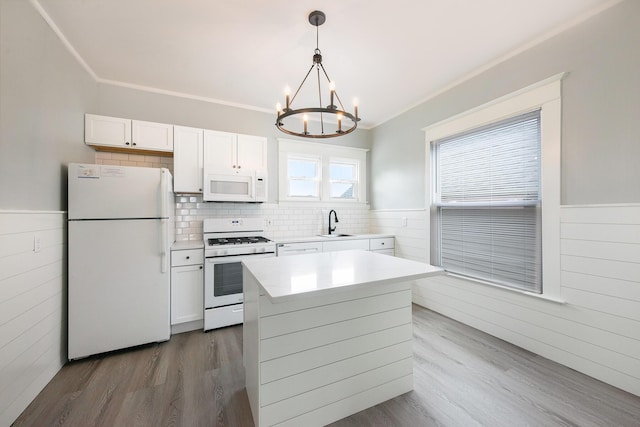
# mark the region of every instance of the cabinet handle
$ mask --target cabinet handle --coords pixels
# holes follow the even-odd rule
[[[203,269],[203,266],[199,266],[199,269]]]
[[[186,259],[189,260],[190,258],[190,256],[186,256]]]
[[[125,142],[126,145],[130,145],[130,142]]]
[[[134,143],[132,143],[133,146],[137,146],[136,145],[135,141]]]
[[[385,243],[383,242],[381,244],[383,247]]]
[[[236,168],[236,165],[231,166],[234,168]]]
[[[200,189],[197,191],[202,192],[202,188],[198,188]]]
[[[238,165],[237,168],[240,169],[241,167],[242,166]]]

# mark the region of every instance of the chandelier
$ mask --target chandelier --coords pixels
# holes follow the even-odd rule
[[[277,118],[276,125],[282,132],[292,135],[309,138],[328,138],[342,136],[353,132],[356,128],[359,120],[357,102],[354,101],[354,115],[346,111],[335,89],[335,84],[329,77],[322,63],[322,56],[318,44],[318,27],[326,21],[326,15],[320,11],[314,11],[309,14],[308,20],[316,29],[316,48],[314,52],[312,64],[292,98],[289,88],[285,89],[285,106],[283,110],[281,104],[277,103]],[[318,103],[318,107],[293,108],[293,104],[301,89],[314,69],[316,70]],[[321,75],[325,77],[329,88],[329,105],[323,107],[321,84]]]

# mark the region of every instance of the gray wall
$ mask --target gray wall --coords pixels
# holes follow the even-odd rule
[[[562,204],[587,204],[640,202],[640,115],[640,2],[628,0],[506,61],[372,130],[371,183],[371,202],[374,209],[425,208],[425,143],[422,128],[564,71],[571,72],[563,83],[562,166]]]
[[[269,185],[269,202],[275,202],[277,197],[278,148],[276,138],[297,139],[278,131],[275,125],[275,112],[267,113],[232,107],[196,100],[171,96],[111,85],[98,84],[98,106],[90,112],[97,114],[174,124],[221,131],[264,136],[268,137],[268,148],[269,154],[268,165],[271,177]],[[370,131],[358,129],[351,134],[336,139],[316,140],[316,142],[363,148],[370,148]]]
[[[0,5],[0,209],[41,210],[66,210],[66,164],[71,161],[92,162],[94,158],[93,150],[83,145],[84,135],[83,113],[93,107],[97,98],[97,88],[95,82],[69,53],[47,24],[29,2],[22,0],[1,0]]]

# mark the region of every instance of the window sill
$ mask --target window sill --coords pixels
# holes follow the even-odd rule
[[[446,275],[471,282],[479,284],[493,288],[498,288],[510,292],[554,303],[563,305],[567,303],[566,301],[558,297],[555,297],[543,294],[537,294],[518,289],[508,287],[479,279],[472,278],[454,273],[446,272]]]

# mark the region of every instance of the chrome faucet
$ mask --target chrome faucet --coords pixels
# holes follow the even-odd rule
[[[334,215],[335,223],[337,223],[339,222],[336,211],[332,209],[329,213],[328,224],[328,234],[331,235],[332,231],[336,231],[336,227],[331,227],[331,214],[333,213]]]

